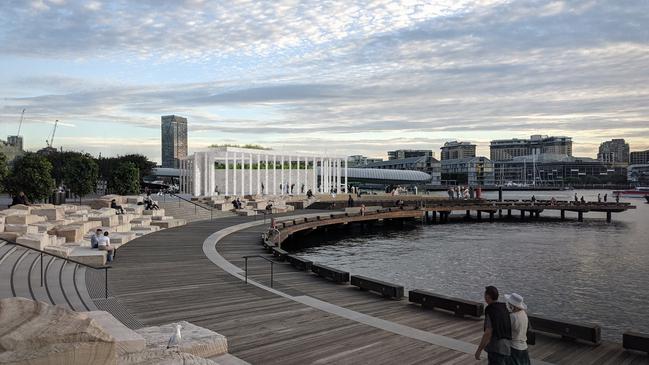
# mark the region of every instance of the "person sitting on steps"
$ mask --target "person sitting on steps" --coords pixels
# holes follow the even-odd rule
[[[122,206],[117,204],[115,199],[113,199],[112,198],[110,207],[116,210],[117,214],[123,214],[125,213],[123,208],[122,207]]]

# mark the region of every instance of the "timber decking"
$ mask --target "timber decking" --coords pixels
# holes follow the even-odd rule
[[[206,258],[202,250],[203,241],[214,232],[238,223],[254,220],[254,217],[233,217],[209,221],[197,222],[147,235],[133,241],[121,249],[111,271],[110,292],[142,325],[154,325],[184,320],[209,328],[227,336],[231,353],[253,364],[474,364],[473,356],[402,336],[330,314],[276,295],[242,281],[226,273]],[[296,271],[290,264],[277,262],[275,266],[275,288],[290,295],[307,295],[375,317],[468,342],[477,343],[481,337],[482,321],[474,319],[460,319],[447,313],[422,309],[405,301],[389,301],[350,286],[332,283],[307,272]],[[649,359],[646,355],[622,351],[620,344],[605,342],[597,348],[589,345],[562,342],[557,339],[538,336],[537,345],[531,348],[532,356],[546,361],[567,364],[649,364]],[[218,252],[235,265],[243,267],[242,256],[259,254],[271,258],[260,246],[260,233],[265,230],[262,225],[226,236],[218,245]],[[264,284],[269,285],[269,263],[264,260],[249,259],[249,277]]]

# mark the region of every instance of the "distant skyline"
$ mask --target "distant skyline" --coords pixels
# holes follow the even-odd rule
[[[17,132],[21,109],[26,109],[22,132],[27,150],[43,148],[57,118],[60,122],[53,146],[108,156],[141,152],[160,163],[160,116],[174,114],[188,118],[189,152],[222,143],[253,144],[305,152],[347,153],[386,158],[388,149],[433,149],[438,157],[442,143],[452,140],[475,142],[478,155],[488,156],[490,139],[527,138],[533,134],[573,136],[575,156],[595,157],[601,141],[624,137],[633,150],[649,149],[649,16],[649,1],[549,1],[461,0],[435,1],[267,1],[141,1],[7,0],[0,7],[0,140]]]

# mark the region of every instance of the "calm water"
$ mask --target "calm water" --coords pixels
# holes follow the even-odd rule
[[[583,223],[576,222],[576,213],[567,212],[568,221],[563,222],[550,218],[550,212],[543,212],[540,220],[521,222],[471,223],[460,222],[443,225],[414,226],[403,230],[383,230],[346,237],[328,242],[312,242],[320,245],[298,251],[301,256],[355,273],[402,284],[409,289],[427,289],[440,293],[480,301],[485,285],[495,285],[503,292],[516,292],[524,296],[532,313],[564,319],[601,324],[605,338],[621,341],[621,333],[632,328],[649,334],[649,206],[644,199],[629,199],[638,209],[612,215],[614,221],[607,225],[604,213],[587,213]],[[562,192],[535,192],[536,198],[545,199],[554,196],[560,199],[571,199],[575,192],[595,201],[598,191],[566,191]],[[505,192],[505,198],[529,198],[531,193]],[[487,193],[487,198],[496,198],[498,193]]]

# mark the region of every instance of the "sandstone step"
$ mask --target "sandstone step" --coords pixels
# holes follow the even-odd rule
[[[89,247],[79,246],[74,248],[68,257],[75,260],[88,265],[97,267],[98,266],[102,266],[106,264],[107,255],[107,251],[101,251],[97,249],[93,249]]]
[[[91,311],[82,313],[97,322],[106,332],[112,336],[115,342],[118,355],[143,351],[146,347],[146,342],[144,337],[140,334],[130,329],[123,324],[109,313],[105,311]]]
[[[171,228],[183,225],[187,224],[186,223],[186,221],[182,219],[171,219],[169,220],[155,221],[151,222],[152,227],[153,226],[157,226],[164,229]]]
[[[161,350],[166,348],[170,334],[174,333],[176,324],[181,325],[182,342],[180,346],[179,351],[185,352],[193,355],[205,358],[219,356],[228,352],[228,345],[227,340],[224,336],[205,328],[200,327],[185,321],[181,322],[137,329],[136,332],[144,337],[147,344],[147,348],[152,348]]]

